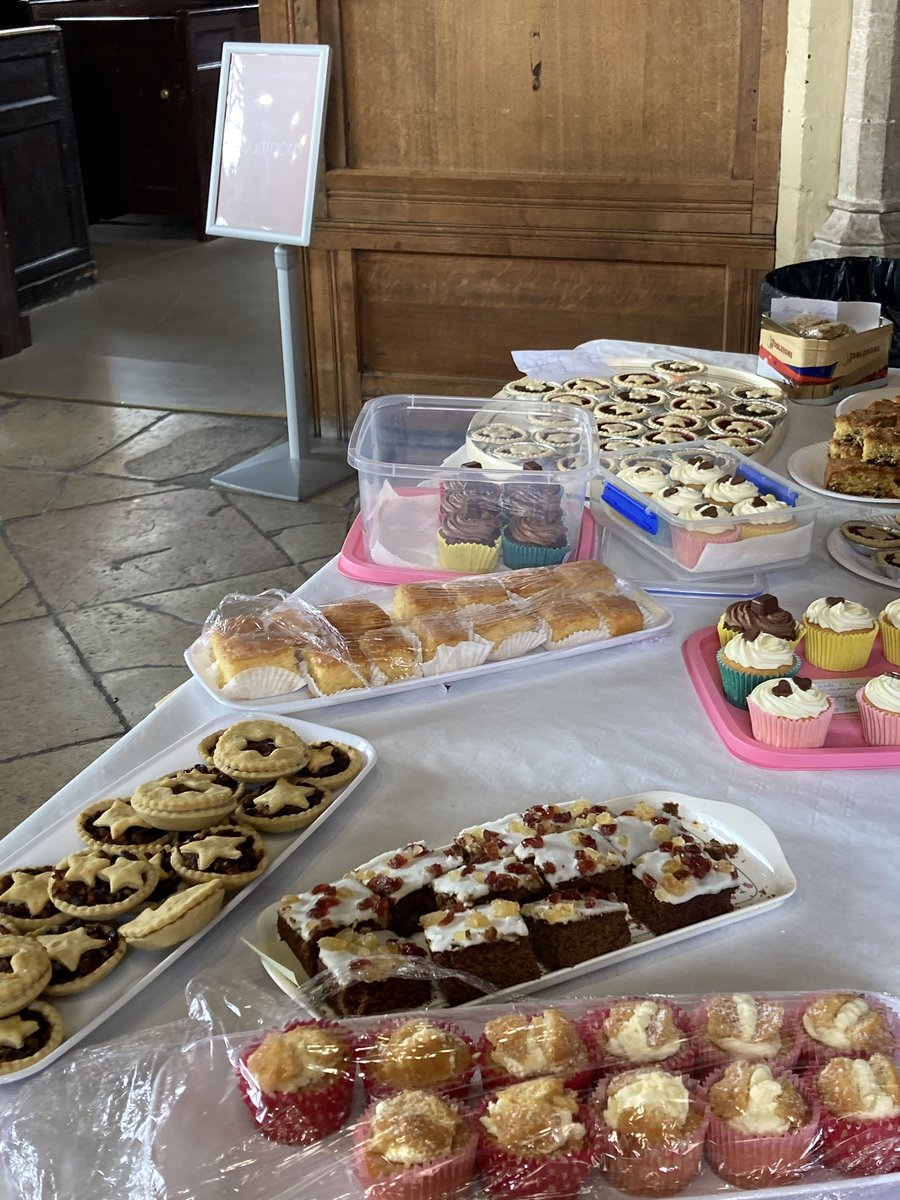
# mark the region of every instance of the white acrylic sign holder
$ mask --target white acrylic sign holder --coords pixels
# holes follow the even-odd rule
[[[310,435],[298,291],[299,248],[310,242],[328,75],[329,47],[247,43],[224,43],[206,224],[207,234],[276,243],[274,252],[280,314],[288,440],[212,477],[213,484],[244,492],[294,501],[305,499],[351,476],[343,444],[328,445]]]

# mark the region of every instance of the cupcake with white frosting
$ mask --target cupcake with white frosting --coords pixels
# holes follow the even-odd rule
[[[835,1057],[820,1070],[816,1078],[816,1088],[823,1107],[821,1126],[824,1165],[849,1176],[863,1176],[894,1172],[900,1167],[900,1071],[892,1058],[876,1052],[868,1059]]]
[[[724,473],[708,483],[703,487],[703,496],[718,505],[735,506],[739,501],[750,500],[758,494],[758,488],[753,483],[737,473],[730,474]]]
[[[756,740],[769,745],[784,748],[812,748],[824,745],[835,707],[834,699],[827,695],[809,678],[798,676],[764,681],[750,692],[747,702],[753,736]]]
[[[805,658],[813,665],[826,670],[840,672],[857,670],[865,666],[870,656],[878,629],[878,624],[868,608],[857,602],[848,600],[840,596],[829,596],[816,599],[808,607],[803,618],[805,629]]]
[[[879,625],[882,642],[882,654],[889,663],[900,666],[900,596],[898,598],[888,603],[879,615]]]
[[[830,992],[814,996],[801,1011],[802,1037],[801,1060],[809,1066],[820,1066],[833,1058],[840,1056],[867,1058],[875,1054],[894,1055],[897,1047],[897,1038],[894,1025],[888,1014],[874,999],[857,993],[843,992]]]
[[[888,672],[872,678],[857,692],[856,696],[864,739],[868,745],[900,745],[900,672]]]
[[[695,1059],[692,1070],[696,1073],[705,1069],[723,1068],[731,1062],[742,1060],[767,1063],[776,1073],[791,1069],[797,1064],[801,1047],[797,1015],[776,997],[756,996],[745,993],[714,995],[701,1002],[689,1018],[695,1037]]]
[[[737,517],[753,517],[754,521],[743,523],[740,527],[740,535],[742,540],[769,534],[788,532],[797,526],[791,506],[786,502],[778,499],[772,494],[766,493],[739,500],[732,506],[732,514]]]
[[[801,661],[790,642],[767,633],[750,632],[743,634],[738,634],[717,652],[717,659],[725,695],[730,704],[747,710],[749,694],[760,684],[767,681],[796,676],[800,669]]]

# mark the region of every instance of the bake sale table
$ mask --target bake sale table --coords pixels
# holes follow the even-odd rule
[[[797,893],[783,905],[755,918],[601,970],[540,994],[639,994],[651,992],[802,990],[834,987],[900,993],[900,927],[893,915],[893,893],[900,847],[900,771],[763,771],[732,757],[711,726],[684,670],[680,643],[700,626],[715,624],[724,606],[721,599],[667,597],[665,601],[675,614],[673,628],[661,639],[554,662],[542,662],[505,674],[329,707],[327,724],[367,739],[377,749],[377,765],[325,827],[261,881],[253,895],[83,1043],[87,1045],[185,1016],[185,986],[199,974],[227,985],[245,978],[265,986],[268,981],[257,958],[241,939],[253,940],[258,913],[284,895],[339,876],[355,864],[413,839],[440,846],[459,829],[538,802],[588,797],[594,801],[657,788],[738,804],[759,815],[772,828],[797,879]],[[155,711],[0,842],[0,857],[6,859],[60,815],[101,796],[114,779],[220,715],[226,725],[230,716],[192,679],[166,698]],[[816,596],[845,595],[879,611],[898,590],[851,575],[831,559],[824,543],[833,526],[861,512],[853,503],[824,501],[810,561],[803,567],[768,573],[768,588],[796,615]],[[771,466],[780,472],[792,450],[828,436],[833,409],[792,406],[787,436]],[[357,585],[339,574],[333,561],[303,586],[302,596],[313,603],[353,595]],[[886,1200],[891,1188],[874,1181],[858,1194]],[[25,1082],[0,1089],[0,1121],[6,1107]],[[0,1195],[19,1196],[12,1182],[0,1179]],[[749,365],[748,356],[721,356],[732,365]]]

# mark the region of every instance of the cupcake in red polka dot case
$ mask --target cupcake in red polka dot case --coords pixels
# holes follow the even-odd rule
[[[717,995],[701,1002],[688,1016],[694,1039],[695,1057],[692,1068],[695,1074],[726,1065],[731,1061],[743,1059],[754,1062],[763,1062],[779,1073],[792,1069],[799,1059],[802,1042],[798,1017],[795,1010],[776,998],[736,993],[729,995]]]
[[[367,1098],[378,1098],[406,1090],[432,1090],[449,1099],[466,1100],[476,1066],[475,1048],[471,1040],[460,1027],[449,1021],[418,1017],[385,1021],[362,1035],[356,1042],[355,1051]]]
[[[823,1107],[821,1126],[823,1160],[825,1166],[849,1176],[866,1176],[900,1171],[900,1071],[891,1057],[876,1052],[867,1059],[835,1057],[823,1066],[815,1075],[815,1087]]]
[[[553,1075],[563,1080],[568,1088],[576,1091],[588,1088],[593,1081],[594,1067],[587,1047],[579,1034],[576,1024],[557,1009],[550,1009],[534,1014],[511,1012],[487,1021],[477,1049],[482,1085],[485,1091],[500,1089],[532,1077]]]
[[[614,1074],[640,1067],[656,1065],[670,1072],[680,1073],[692,1067],[695,1055],[688,1016],[680,1007],[667,1001],[648,998],[629,998],[587,1013],[579,1024],[579,1031],[591,1054],[592,1060],[601,1074]]]
[[[866,1058],[875,1053],[894,1055],[898,1046],[898,1035],[896,1019],[888,1014],[876,1001],[863,995],[847,992],[824,993],[800,1007],[801,1063],[810,1066],[821,1066],[831,1059],[840,1056]]]
[[[294,1021],[283,1029],[270,1032],[244,1050],[237,1063],[237,1087],[260,1132],[273,1141],[295,1145],[310,1145],[339,1130],[348,1118],[352,1102],[355,1069],[350,1038],[338,1024],[322,1020]]]
[[[479,1134],[477,1168],[488,1195],[499,1200],[574,1200],[580,1193],[594,1162],[592,1122],[588,1107],[557,1077],[544,1076],[518,1083],[487,1097],[476,1111]]]

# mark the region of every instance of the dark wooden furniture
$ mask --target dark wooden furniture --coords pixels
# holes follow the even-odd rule
[[[19,308],[28,308],[69,293],[94,281],[96,273],[89,246],[76,143],[59,30],[54,27],[0,31],[0,174],[3,180],[10,253],[14,265]]]
[[[516,348],[569,347],[593,337],[624,338],[729,350],[754,348],[758,282],[774,262],[774,232],[788,0],[478,0],[261,0],[262,39],[330,44],[333,56],[319,214],[307,260],[306,317],[311,392],[326,429],[347,431],[364,399],[380,393],[414,391],[486,396],[516,373],[509,352]]]
[[[4,188],[0,178],[0,358],[15,354],[28,347],[31,343],[30,323],[28,318],[20,314],[13,259],[9,241],[9,234],[5,214]]]
[[[191,217],[199,238],[203,238],[222,45],[226,41],[259,41],[258,8],[255,4],[210,7],[184,0],[35,0],[29,5],[33,20],[54,20],[63,31],[89,219],[94,222],[130,213]]]

